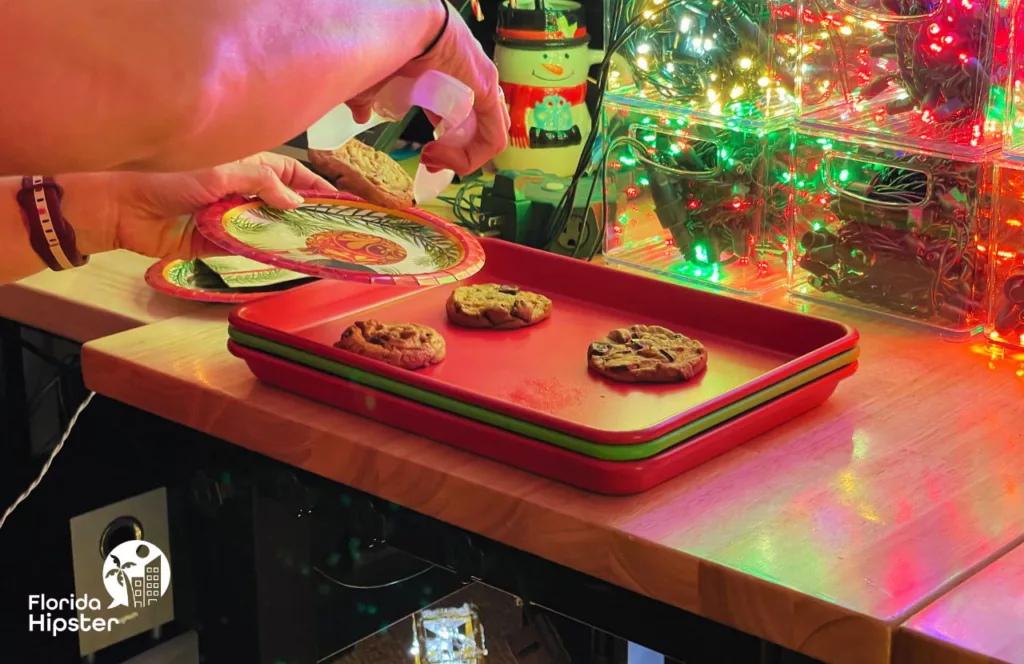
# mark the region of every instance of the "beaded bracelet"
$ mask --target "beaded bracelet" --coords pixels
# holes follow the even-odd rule
[[[22,178],[22,188],[17,194],[17,200],[22,213],[22,218],[29,235],[31,246],[35,252],[51,270],[58,271],[79,267],[88,263],[88,257],[81,255],[78,249],[74,230],[63,216],[61,205],[64,191],[51,177],[31,176]]]

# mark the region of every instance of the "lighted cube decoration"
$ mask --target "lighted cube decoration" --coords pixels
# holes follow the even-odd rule
[[[730,120],[742,123],[755,124],[791,118],[796,112],[795,84],[798,55],[798,16],[796,0],[626,0],[617,14],[610,2],[606,14],[606,43],[615,45],[612,36],[622,36],[611,63],[608,87],[609,95],[624,100],[647,101],[688,113],[695,118]]]
[[[799,296],[890,315],[958,336],[971,335],[983,327],[988,297],[993,163],[988,159],[955,160],[942,153],[907,149],[852,139],[841,131],[799,130],[794,155],[794,204],[796,209],[790,241],[794,258],[789,289]]]
[[[987,247],[990,258],[991,272],[990,305],[986,330],[988,338],[996,343],[1024,348],[1024,164],[1004,160],[997,163],[991,246]]]
[[[486,664],[487,652],[483,628],[477,612],[473,606],[467,603],[457,607],[425,609],[413,615],[413,639],[410,653],[414,658],[416,664]]]
[[[803,0],[798,88],[800,109],[798,121],[806,126],[841,129],[852,136],[893,141],[905,146],[939,150],[970,160],[983,157],[1002,144],[1009,67],[1010,13],[1008,0]]]
[[[759,294],[786,283],[788,215],[790,211],[791,132],[787,127],[758,129],[736,127],[735,123],[700,120],[671,111],[607,101],[603,116],[609,191],[619,192],[607,207],[605,255],[609,261],[687,282],[693,285],[745,295]]]

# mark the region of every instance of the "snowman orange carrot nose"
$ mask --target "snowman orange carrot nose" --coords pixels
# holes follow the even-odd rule
[[[564,68],[560,65],[547,63],[545,63],[541,66],[547,70],[557,76],[561,76],[564,72]]]

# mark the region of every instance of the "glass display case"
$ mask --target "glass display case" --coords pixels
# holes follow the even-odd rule
[[[614,48],[608,83],[608,95],[623,100],[643,100],[686,111],[694,117],[729,120],[747,125],[792,118],[796,110],[795,87],[799,24],[795,0],[606,0],[606,43]]]
[[[790,243],[794,253],[789,288],[798,296],[884,313],[960,336],[975,333],[983,327],[988,294],[992,161],[949,159],[946,155],[884,146],[852,139],[841,132],[799,130],[795,140],[794,214]]]
[[[1006,0],[806,0],[802,3],[799,92],[799,123],[811,126],[842,129],[852,136],[896,141],[909,147],[942,150],[970,159],[979,158],[1001,145],[1009,75],[1010,3]]]
[[[365,638],[323,660],[332,664],[569,664],[573,662],[605,662],[609,664],[627,664],[638,661],[670,663],[674,660],[566,617],[550,613],[515,596],[480,582],[474,582]]]
[[[986,332],[989,339],[997,343],[1024,348],[1024,164],[1001,161],[995,167],[995,190],[991,245],[989,249],[991,272],[990,304]]]
[[[1012,4],[1012,23],[1010,57],[1010,72],[1008,76],[1008,88],[1006,92],[1008,108],[1004,130],[1003,155],[1009,159],[1024,160],[1024,5],[1018,2]]]
[[[608,215],[604,255],[610,261],[702,286],[746,295],[757,294],[786,282],[786,253],[791,171],[791,131],[785,126],[773,129],[738,128],[728,123],[699,119],[653,106],[607,102],[603,110],[607,182],[606,191],[620,192],[605,204]]]

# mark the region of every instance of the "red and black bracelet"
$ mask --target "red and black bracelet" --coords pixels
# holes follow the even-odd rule
[[[16,196],[22,213],[22,218],[28,232],[32,248],[51,270],[59,271],[82,266],[88,262],[88,257],[83,255],[78,251],[75,231],[62,214],[63,189],[51,177],[35,176],[27,176],[22,179],[22,187]]]

